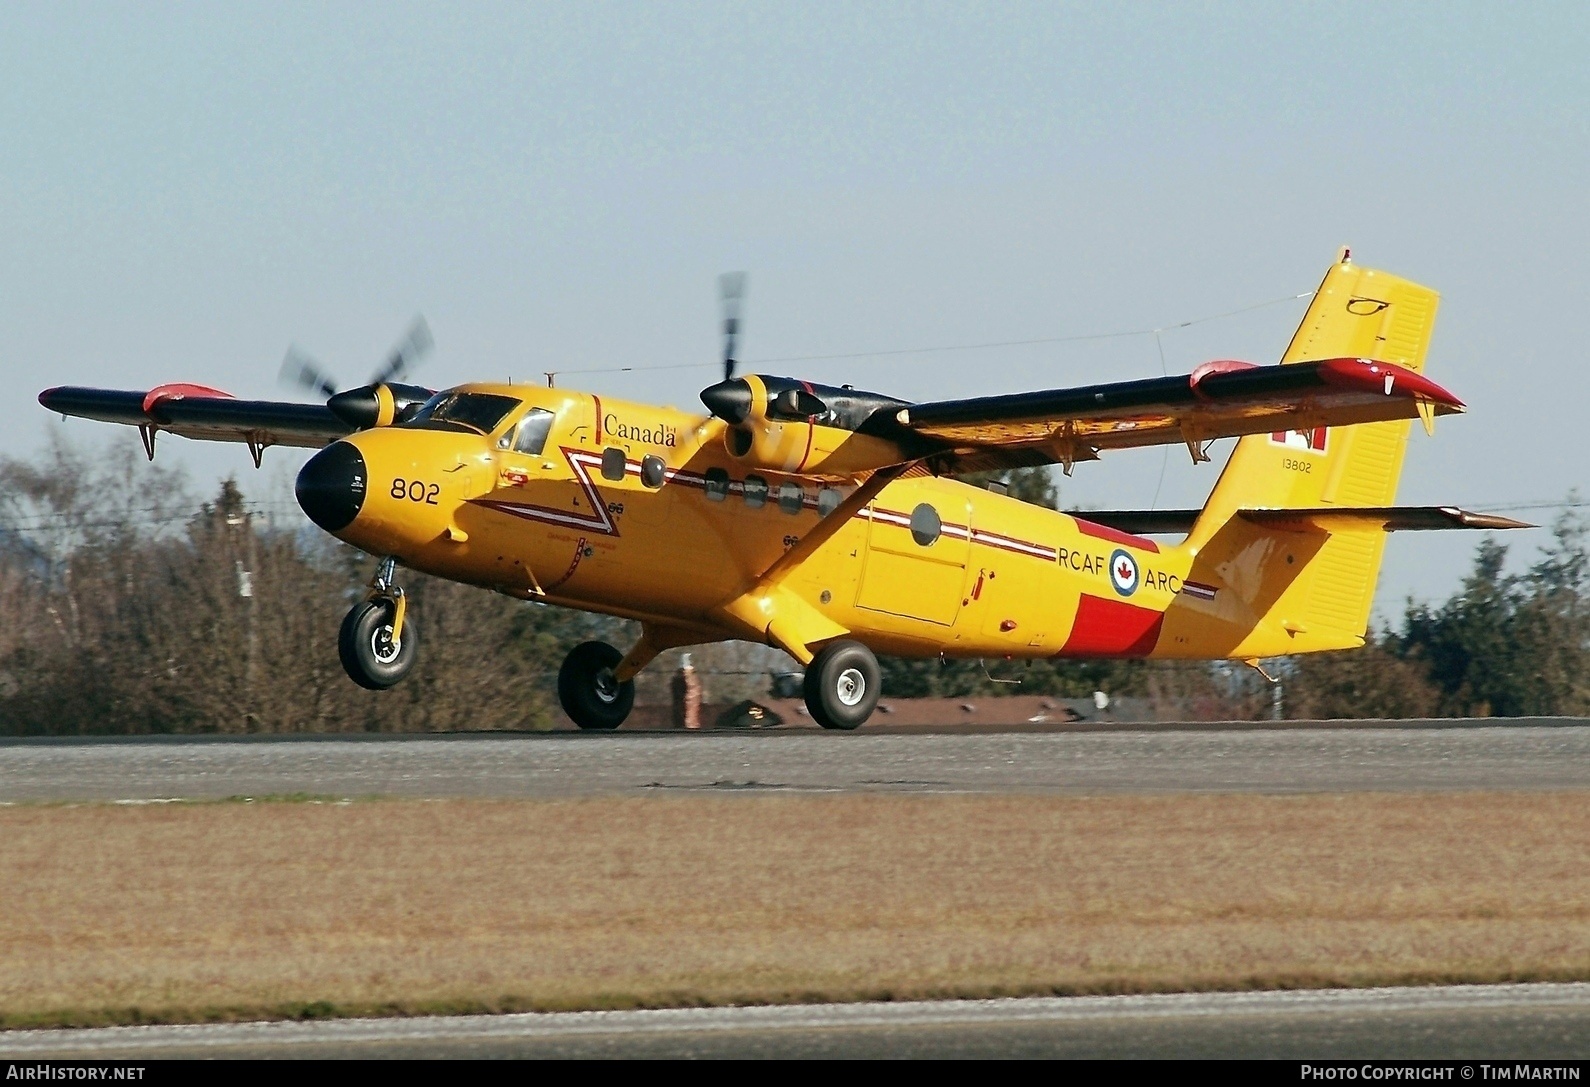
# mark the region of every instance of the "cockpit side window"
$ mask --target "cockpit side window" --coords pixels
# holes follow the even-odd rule
[[[543,452],[554,418],[554,413],[540,408],[531,408],[519,424],[513,444],[514,452],[530,455],[539,455]]]
[[[601,461],[601,474],[607,480],[617,482],[625,480],[627,472],[627,455],[624,449],[617,447],[607,447],[603,453]]]
[[[431,429],[462,429],[484,434],[490,434],[509,413],[519,407],[522,402],[514,397],[482,393],[442,392],[431,398],[406,425]]]

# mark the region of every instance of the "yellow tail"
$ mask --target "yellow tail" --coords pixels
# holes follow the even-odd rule
[[[1184,546],[1195,554],[1191,578],[1221,587],[1213,608],[1224,622],[1208,623],[1208,613],[1195,625],[1201,648],[1237,658],[1356,647],[1363,643],[1386,538],[1384,527],[1370,522],[1329,529],[1282,530],[1236,516],[1238,510],[1392,506],[1410,432],[1407,420],[1249,436],[1240,440]],[[1422,373],[1438,303],[1436,292],[1403,279],[1351,263],[1345,254],[1328,272],[1283,357],[1282,364],[1337,357],[1360,357],[1388,361]],[[1214,647],[1207,644],[1212,630],[1220,630]]]

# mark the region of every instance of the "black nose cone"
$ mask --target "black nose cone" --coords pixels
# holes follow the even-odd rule
[[[751,387],[747,381],[738,378],[723,381],[708,387],[699,396],[712,414],[734,425],[744,422],[750,413],[753,399]]]
[[[327,532],[335,533],[353,522],[362,508],[367,486],[367,472],[363,456],[356,447],[345,441],[337,441],[312,457],[303,467],[297,478],[295,491],[298,502],[308,517]]]

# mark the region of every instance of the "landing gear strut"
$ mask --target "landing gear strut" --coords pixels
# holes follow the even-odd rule
[[[558,693],[564,712],[583,730],[615,730],[628,715],[633,705],[635,692],[633,680],[619,682],[614,673],[625,655],[607,643],[593,641],[579,644],[566,657],[558,675]]]
[[[881,673],[876,657],[867,647],[855,641],[843,640],[829,644],[817,653],[804,674],[804,699],[812,718],[825,729],[854,730],[866,721],[877,705],[881,692]]]
[[[339,635],[339,656],[347,674],[356,684],[371,690],[383,690],[400,682],[412,669],[418,656],[413,622],[406,622],[406,598],[401,587],[394,585],[395,562],[391,557],[382,561],[372,582],[370,597],[353,607],[343,621]]]

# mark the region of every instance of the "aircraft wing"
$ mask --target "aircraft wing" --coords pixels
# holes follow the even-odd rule
[[[1421,417],[1429,428],[1435,416],[1462,412],[1465,406],[1453,394],[1416,372],[1391,363],[1361,358],[1333,358],[1272,367],[1231,361],[1208,362],[1187,375],[1056,390],[883,408],[862,428],[867,431],[936,442],[948,448],[927,460],[938,471],[968,471],[984,468],[1095,459],[1102,450],[1185,443],[1199,455],[1204,442],[1219,438]]]
[[[274,445],[319,448],[354,431],[324,405],[236,399],[221,391],[198,385],[163,385],[148,391],[114,390],[67,386],[50,389],[40,394],[39,401],[45,408],[63,415],[136,426],[145,432],[146,448],[152,450],[153,434],[163,430],[194,439],[246,443],[255,450]]]

